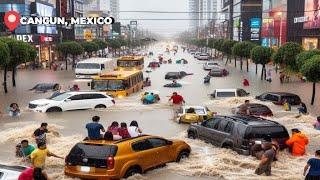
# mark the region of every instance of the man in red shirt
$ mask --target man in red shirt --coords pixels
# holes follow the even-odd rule
[[[170,101],[172,100],[173,106],[174,120],[177,116],[177,112],[185,102],[182,96],[177,94],[177,92],[173,92],[173,93],[169,100]]]

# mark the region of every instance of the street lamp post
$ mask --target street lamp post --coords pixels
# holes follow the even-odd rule
[[[279,48],[282,44],[281,42],[282,38],[282,12],[278,12],[277,14],[280,18],[280,23],[279,27],[280,25],[279,30],[279,40],[278,44]]]

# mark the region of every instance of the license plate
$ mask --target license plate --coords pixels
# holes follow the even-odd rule
[[[90,172],[90,167],[82,166],[80,167],[80,171],[85,172]]]

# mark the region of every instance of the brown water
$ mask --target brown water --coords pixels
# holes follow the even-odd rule
[[[166,167],[150,171],[143,175],[137,175],[129,179],[210,179],[214,178],[235,179],[302,179],[303,167],[308,159],[318,147],[318,143],[320,139],[320,131],[314,130],[311,124],[315,119],[313,115],[296,118],[297,111],[295,106],[292,112],[286,112],[280,107],[270,103],[262,102],[271,108],[275,115],[272,119],[283,124],[289,129],[297,127],[307,134],[311,142],[306,156],[298,158],[292,157],[286,152],[282,152],[278,162],[274,163],[272,171],[273,177],[254,176],[254,170],[258,163],[254,158],[240,155],[230,150],[218,148],[198,140],[191,140],[186,138],[187,125],[178,124],[172,120],[172,111],[167,100],[171,93],[176,91],[184,96],[188,105],[206,105],[212,110],[224,115],[231,114],[231,108],[240,105],[247,99],[256,102],[254,96],[266,91],[282,90],[297,93],[304,99],[308,100],[309,96],[310,84],[306,83],[288,84],[280,85],[276,78],[272,84],[261,81],[254,73],[252,67],[250,73],[241,73],[231,65],[227,67],[230,72],[230,76],[221,78],[213,78],[210,85],[203,85],[203,77],[208,73],[202,70],[202,63],[193,59],[191,55],[179,52],[175,57],[164,54],[167,58],[171,57],[174,61],[182,57],[190,61],[188,65],[166,64],[146,75],[152,79],[152,86],[145,89],[160,91],[161,103],[153,105],[142,105],[137,94],[121,99],[116,99],[116,105],[109,109],[97,111],[93,110],[64,112],[50,114],[34,113],[27,110],[27,105],[30,100],[46,97],[51,93],[41,94],[26,91],[38,82],[58,82],[66,87],[75,83],[79,84],[82,89],[87,89],[86,80],[75,80],[72,72],[60,71],[56,72],[48,71],[20,71],[17,78],[18,88],[9,90],[9,95],[0,94],[0,107],[3,113],[10,102],[18,102],[23,111],[22,116],[18,118],[11,118],[6,115],[0,116],[0,146],[5,148],[0,148],[0,161],[15,164],[26,164],[14,158],[14,145],[24,139],[28,139],[34,144],[30,134],[44,121],[49,122],[49,129],[57,133],[48,135],[48,148],[57,155],[65,156],[74,144],[86,136],[85,124],[90,121],[92,115],[100,115],[102,124],[106,127],[114,120],[128,122],[132,120],[137,120],[144,133],[185,140],[193,148],[190,158],[178,163],[169,163]],[[246,76],[252,84],[247,90],[252,93],[252,97],[244,98],[232,98],[220,100],[210,100],[207,95],[217,88],[231,88],[242,87],[242,80]],[[164,79],[164,73],[171,71],[179,71],[181,70],[194,73],[194,75],[186,77],[179,81],[184,87],[177,89],[172,89],[161,87],[166,83],[171,83]],[[64,160],[49,157],[47,161],[48,170],[52,179],[69,179],[63,175]],[[317,105],[309,108],[314,116],[319,112],[319,96],[317,96]],[[158,47],[154,47],[152,51],[163,52]],[[146,64],[153,59],[148,57]]]

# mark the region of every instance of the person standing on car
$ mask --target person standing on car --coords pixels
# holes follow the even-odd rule
[[[138,122],[134,120],[130,123],[130,127],[129,125],[128,130],[130,137],[137,137],[141,135],[142,131],[139,127],[138,124]]]
[[[40,128],[36,129],[33,134],[32,137],[35,138],[37,145],[40,142],[46,142],[46,133],[50,133],[49,132],[47,128],[48,124],[44,122],[43,124],[42,122]]]
[[[245,100],[245,103],[244,104],[240,106],[239,113],[242,114],[246,115],[250,115],[250,112],[249,107],[250,101],[249,100]]]
[[[320,178],[320,150],[317,150],[315,153],[315,158],[313,158],[309,159],[307,163],[304,168],[304,172],[303,175],[307,177],[305,177],[305,180],[319,180]],[[309,170],[307,174],[307,176],[306,173],[309,168]]]
[[[177,112],[182,106],[185,102],[183,97],[176,92],[173,92],[172,96],[170,97],[169,102],[172,100],[174,115],[174,119],[176,118],[177,114]]]
[[[92,122],[86,124],[86,128],[88,132],[88,139],[93,140],[97,140],[102,139],[101,133],[102,132],[100,131],[105,132],[105,130],[102,124],[99,123],[100,119],[100,117],[98,116],[93,116],[92,118]]]
[[[268,176],[272,175],[271,174],[271,166],[274,159],[276,155],[276,151],[273,147],[272,149],[272,144],[269,142],[267,142],[262,144],[262,148],[264,151],[263,155],[262,156],[259,164],[255,172],[258,175],[262,175],[264,173]]]
[[[304,155],[306,150],[306,146],[308,145],[309,141],[306,135],[305,135],[298,129],[295,128],[291,130],[292,132],[292,136],[286,141],[286,145],[289,146],[289,149],[292,155],[295,156],[302,156]]]

